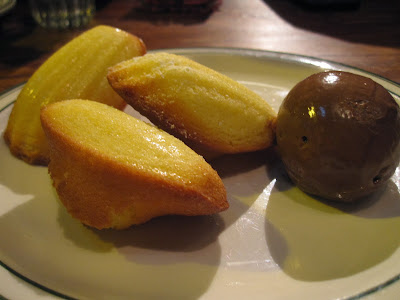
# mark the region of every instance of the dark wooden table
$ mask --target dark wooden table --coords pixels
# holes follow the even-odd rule
[[[143,39],[149,50],[164,48],[191,47],[231,47],[259,49],[301,54],[339,62],[375,73],[400,84],[400,0],[361,0],[359,4],[324,7],[313,7],[303,5],[300,0],[223,0],[217,10],[209,12],[199,11],[182,13],[162,11],[152,12],[144,8],[135,0],[96,1],[97,10],[94,19],[85,29],[63,31],[45,30],[35,24],[30,15],[28,0],[19,0],[15,8],[0,19],[1,33],[0,60],[0,92],[8,89],[19,83],[26,81],[39,65],[52,53],[62,45],[86,29],[101,24],[115,26],[135,34]]]

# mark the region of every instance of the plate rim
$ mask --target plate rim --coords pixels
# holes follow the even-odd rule
[[[347,64],[334,61],[334,60],[325,59],[312,56],[287,52],[276,51],[251,48],[229,47],[184,47],[182,48],[166,48],[152,49],[148,50],[148,53],[167,51],[176,53],[177,52],[182,53],[182,54],[195,52],[204,53],[208,53],[212,52],[224,54],[233,54],[245,56],[274,58],[280,60],[295,62],[301,64],[303,64],[319,66],[318,62],[327,63],[336,66],[361,72],[378,78],[400,89],[400,84],[386,77],[364,69]],[[395,91],[394,93],[399,96]]]
[[[327,63],[330,67],[347,69],[346,71],[357,71],[377,78],[392,86],[399,91],[388,90],[393,94],[400,98],[400,84],[392,80],[378,74],[356,67],[346,64],[313,56],[304,55],[286,52],[274,51],[258,49],[230,47],[187,47],[183,48],[167,48],[151,49],[146,53],[167,52],[178,54],[220,54],[259,58],[260,57],[270,58],[281,61],[296,63],[302,65],[313,65],[324,69],[319,63]],[[76,299],[72,297],[56,291],[37,282],[25,276],[8,266],[7,264],[0,260],[0,267],[4,269],[24,282],[61,299]],[[354,295],[341,298],[343,300],[358,300],[380,291],[396,283],[400,284],[400,272],[399,274],[383,282],[364,291]],[[23,81],[1,92],[0,93],[0,99],[6,97],[10,94],[22,89],[26,81]],[[15,98],[8,101],[0,102],[0,113],[16,102]],[[0,293],[0,299],[4,298],[1,292]]]
[[[318,66],[318,62],[324,62],[334,66],[353,70],[370,75],[388,83],[389,84],[394,86],[399,92],[389,91],[400,97],[400,89],[400,84],[386,77],[364,69],[347,64],[334,61],[335,60],[324,59],[313,56],[298,54],[287,52],[275,51],[258,49],[234,47],[184,47],[182,48],[167,48],[151,49],[147,51],[147,53],[168,52],[187,54],[195,52],[202,53],[209,53],[213,52],[223,54],[232,54],[244,56],[274,58],[280,60],[296,62],[296,63],[308,65],[314,65]],[[19,83],[0,92],[0,97],[3,97],[5,93],[11,92],[18,87],[26,83],[26,80]],[[4,109],[1,106],[0,109]]]

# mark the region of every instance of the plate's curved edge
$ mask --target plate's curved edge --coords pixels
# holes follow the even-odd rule
[[[26,84],[26,81],[22,81],[24,82],[21,82],[15,85],[0,92],[0,98],[2,98],[8,96],[6,95],[14,92],[14,90],[19,89],[17,88],[24,86],[22,85]]]
[[[60,293],[40,284],[9,267],[7,264],[0,260],[0,267],[4,269],[13,275],[29,284],[33,287],[35,287],[61,299],[75,300],[74,299],[66,295]],[[16,94],[14,93],[19,93],[23,86],[24,86],[25,82],[23,82],[0,93],[0,113],[15,103],[16,98],[11,95]],[[0,292],[0,300],[7,299]]]
[[[343,67],[349,70],[355,70],[360,72],[380,79],[395,87],[398,91],[395,92],[391,90],[388,90],[400,98],[400,84],[397,83],[389,79],[371,72],[348,65],[310,56],[300,55],[288,53],[262,50],[241,48],[203,47],[199,47],[197,48],[174,48],[150,50],[148,52],[158,52],[165,51],[182,54],[211,53],[248,56],[257,57],[265,57],[294,62],[301,64],[310,64],[320,66],[320,63],[327,63],[333,66],[334,68]],[[342,300],[358,300],[371,295],[382,290],[387,287],[400,282],[400,274],[399,274],[376,286],[370,288],[358,294],[340,299]],[[62,299],[75,299],[46,287],[26,277],[7,266],[4,262],[0,261],[0,266],[29,284]],[[0,113],[15,102],[16,98],[8,99],[3,103],[1,100],[8,97],[14,93],[19,92],[26,82],[23,82],[0,93]],[[0,293],[0,300],[4,298]]]
[[[384,288],[388,287],[397,282],[400,282],[400,274],[394,277],[377,286],[371,288],[359,294],[352,296],[348,298],[344,298],[343,300],[358,300],[371,295],[384,289]]]
[[[204,53],[210,53],[212,52],[224,54],[232,54],[257,57],[266,57],[285,60],[302,64],[318,66],[323,68],[324,66],[331,69],[340,69],[338,68],[357,71],[377,78],[391,85],[395,86],[398,91],[389,91],[400,97],[400,83],[398,83],[385,77],[369,71],[364,70],[360,68],[326,59],[316,58],[318,57],[296,54],[292,53],[257,49],[241,48],[217,47],[189,47],[187,48],[165,48],[149,50],[148,52],[160,52],[165,51],[184,54],[192,54],[193,52]]]
[[[0,261],[0,267],[3,268],[10,273],[30,285],[28,288],[37,288],[46,292],[50,295],[54,296],[61,299],[72,300],[76,299],[66,295],[51,289],[45,286],[38,283],[31,279],[16,271],[1,260]],[[11,96],[16,93],[19,93],[26,82],[23,82],[0,93],[0,114],[6,109],[12,105],[13,105],[16,100],[16,97]],[[0,300],[7,299],[0,292]]]
[[[38,283],[14,270],[10,267],[0,260],[0,266],[12,274],[16,276],[34,287],[35,287],[61,299],[70,300],[76,300],[76,299],[56,291]],[[0,293],[0,300],[1,300],[3,296]],[[8,298],[3,298],[6,299]]]
[[[26,82],[23,82],[5,90],[0,93],[0,112],[8,106],[15,101],[15,97],[13,97],[13,93],[14,94],[20,90]]]

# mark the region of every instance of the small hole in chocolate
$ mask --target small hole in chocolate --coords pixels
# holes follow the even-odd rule
[[[381,176],[379,175],[378,175],[373,178],[373,182],[374,184],[378,184],[381,180]]]
[[[307,143],[308,142],[308,138],[306,136],[302,136],[302,138],[301,138],[304,143]]]

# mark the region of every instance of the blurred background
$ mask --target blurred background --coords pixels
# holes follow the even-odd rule
[[[53,52],[69,40],[83,31],[99,24],[106,24],[126,30],[142,38],[148,49],[191,47],[232,47],[258,49],[293,53],[317,57],[342,63],[367,70],[400,83],[400,1],[396,0],[229,0],[179,0],[154,1],[150,0],[95,0],[93,16],[86,25],[76,28],[58,29],[44,28],[37,24],[31,15],[31,6],[29,0],[0,0],[12,6],[5,11],[1,11],[0,22],[1,45],[0,50],[0,92],[22,81],[26,81],[35,69]]]

